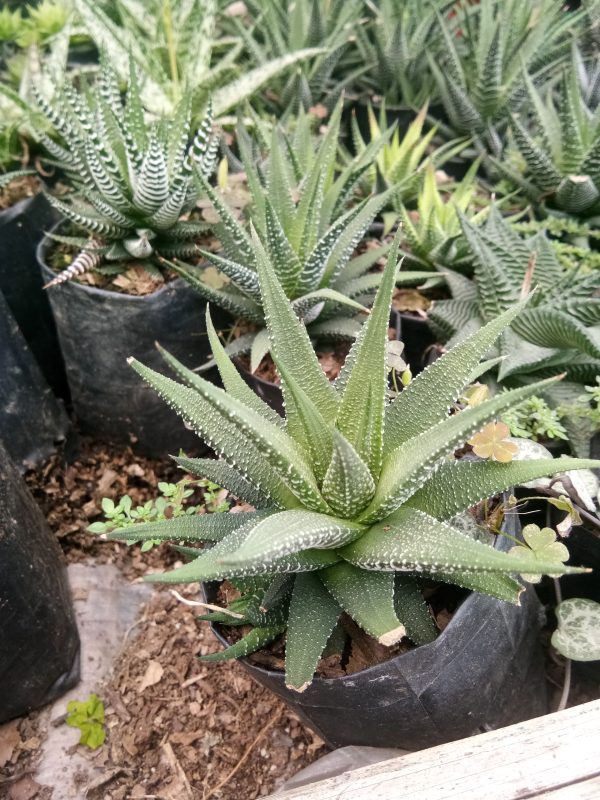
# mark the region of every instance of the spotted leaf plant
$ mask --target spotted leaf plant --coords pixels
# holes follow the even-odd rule
[[[384,645],[393,645],[407,634],[417,645],[431,640],[436,634],[420,591],[419,578],[425,576],[485,593],[515,604],[523,588],[511,575],[531,571],[531,560],[508,555],[465,535],[452,524],[453,517],[488,496],[531,478],[599,463],[594,461],[540,459],[503,464],[491,461],[455,461],[451,454],[481,427],[540,388],[539,384],[516,389],[450,416],[447,410],[481,368],[479,363],[497,337],[524,308],[520,302],[431,365],[388,403],[386,358],[389,311],[396,274],[398,242],[394,242],[372,312],[352,347],[338,381],[330,383],[322,371],[303,323],[299,321],[267,257],[257,244],[257,266],[274,361],[281,377],[287,417],[282,419],[248,388],[228,358],[207,316],[208,332],[226,390],[220,389],[165,355],[186,382],[181,384],[132,360],[132,366],[220,456],[221,460],[177,458],[181,467],[218,483],[256,509],[238,513],[192,516],[135,527],[132,537],[188,541],[182,552],[193,558],[188,564],[148,579],[166,582],[231,580],[242,592],[235,604],[239,621],[253,625],[250,632],[216,658],[243,657],[286,634],[286,684],[300,692],[311,683],[319,659],[343,612]],[[536,562],[536,571],[556,575],[576,570],[557,561]],[[194,546],[199,541],[209,544],[201,550]],[[124,532],[116,532],[112,538],[124,539]]]
[[[523,66],[538,83],[548,77],[569,54],[571,43],[571,32],[584,14],[565,14],[563,6],[550,0],[541,0],[535,3],[523,3],[518,0],[481,0],[477,3],[454,4],[452,16],[438,15],[438,22],[443,41],[443,54],[437,61],[432,53],[426,52],[448,122],[439,126],[448,135],[473,135],[480,147],[498,156],[502,153],[507,111],[519,106],[523,100]]]
[[[74,191],[64,198],[48,195],[49,202],[71,223],[72,228],[82,230],[87,236],[52,234],[56,241],[81,249],[71,264],[47,285],[57,285],[93,269],[113,274],[127,269],[133,259],[150,271],[156,271],[160,265],[157,257],[183,257],[196,251],[194,241],[208,227],[203,222],[186,219],[198,199],[198,187],[193,179],[194,169],[208,177],[214,169],[219,141],[212,131],[212,117],[210,107],[194,136],[190,137],[191,97],[184,98],[172,118],[148,124],[145,120],[135,68],[132,64],[126,97],[123,103],[116,74],[105,61],[94,85],[78,91],[72,84],[64,83],[50,104],[37,91],[36,100],[41,110],[63,139],[60,145],[40,130],[36,132],[51,159],[63,172]]]

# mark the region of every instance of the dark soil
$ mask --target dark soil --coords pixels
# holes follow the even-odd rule
[[[207,624],[196,621],[198,610],[181,603],[169,591],[160,591],[146,607],[136,641],[122,656],[104,693],[109,703],[107,769],[122,769],[123,773],[94,797],[104,800],[121,800],[155,794],[188,800],[207,800],[212,797],[222,800],[248,800],[268,794],[283,784],[287,778],[327,751],[321,740],[301,723],[276,697],[251,679],[237,662],[204,665],[197,657],[220,649]],[[150,665],[161,676],[157,683],[140,690]],[[198,599],[197,584],[181,592],[190,600]]]
[[[38,177],[34,175],[17,177],[9,183],[0,193],[0,210],[6,210],[22,200],[32,197],[41,191],[41,185]]]

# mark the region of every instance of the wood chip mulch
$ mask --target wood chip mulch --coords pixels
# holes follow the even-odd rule
[[[255,683],[237,662],[203,664],[197,657],[220,649],[207,624],[196,619],[201,610],[178,600],[167,587],[161,587],[146,606],[130,643],[115,666],[110,682],[98,692],[106,706],[107,744],[90,756],[101,772],[98,780],[87,791],[88,800],[125,800],[148,797],[165,800],[252,800],[275,791],[285,780],[327,751],[321,740],[307,728],[276,697]],[[178,558],[165,544],[141,554],[138,547],[103,541],[85,531],[91,522],[101,518],[101,497],[120,498],[124,493],[132,496],[135,505],[157,496],[158,481],[175,481],[184,476],[169,460],[155,461],[84,440],[75,459],[58,453],[47,464],[25,475],[28,484],[58,539],[67,561],[113,562],[130,579],[170,567]],[[37,713],[13,723],[20,742],[5,760],[6,789],[22,788],[27,795],[35,762],[35,751],[44,732],[36,727]],[[189,600],[198,600],[198,584],[174,588]],[[33,793],[26,800],[48,800],[41,794]],[[28,740],[31,749],[22,746]]]
[[[267,795],[283,784],[287,778],[327,751],[321,740],[301,723],[274,695],[254,682],[237,662],[203,664],[197,657],[219,649],[208,625],[197,621],[198,610],[182,603],[168,591],[160,591],[147,606],[135,640],[122,656],[104,693],[107,703],[108,744],[104,753],[107,781],[88,794],[91,799],[118,800],[150,796],[176,800],[250,800]],[[189,586],[184,593],[189,599],[197,599],[197,587]]]

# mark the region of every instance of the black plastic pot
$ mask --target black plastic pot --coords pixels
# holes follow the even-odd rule
[[[0,441],[16,465],[23,471],[45,460],[65,438],[69,427],[69,421],[63,406],[54,396],[30,350],[1,292],[0,293]]]
[[[438,341],[426,319],[406,312],[396,312],[399,320],[398,339],[404,342],[403,357],[410,366],[413,375],[418,374],[436,358],[436,354],[432,349]]]
[[[199,439],[126,362],[130,355],[153,369],[169,372],[154,344],[158,342],[187,366],[195,367],[207,360],[210,353],[205,324],[206,302],[180,278],[165,285],[152,295],[132,296],[90,287],[71,281],[48,290],[67,372],[74,412],[80,431],[116,445],[132,445],[137,452],[154,457],[178,452],[180,448],[191,454],[206,449]],[[56,275],[45,263],[45,255],[51,241],[47,237],[39,244],[38,257],[44,282]]]
[[[534,591],[530,589],[522,595],[520,608],[476,593],[470,594],[460,606],[447,627],[434,642],[393,658],[386,662],[345,677],[327,679],[317,676],[302,694],[286,688],[283,673],[266,669],[241,658],[240,663],[253,678],[279,696],[332,747],[357,745],[417,750],[472,735],[484,729],[494,729],[546,713],[546,689],[543,658],[539,640],[541,608]],[[507,533],[517,535],[520,529],[516,516],[510,516]],[[207,597],[212,601],[216,593],[216,584],[206,586]],[[229,644],[216,625],[212,628],[221,643]],[[510,547],[510,542],[500,538],[497,547]]]
[[[68,387],[55,325],[47,295],[42,288],[42,278],[37,264],[36,249],[44,234],[56,222],[56,214],[42,192],[33,197],[21,201],[10,208],[0,212],[0,288],[21,330],[49,385],[57,396],[68,401]]]
[[[50,702],[72,687],[79,680],[79,641],[66,573],[60,549],[38,507],[4,449],[0,446],[0,723]]]

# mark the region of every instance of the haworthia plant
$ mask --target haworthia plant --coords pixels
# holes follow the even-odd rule
[[[253,156],[253,144],[244,128],[238,128],[238,140],[242,160],[252,197],[247,222],[238,220],[219,195],[202,176],[198,174],[198,184],[208,195],[220,219],[216,232],[223,246],[221,254],[202,250],[201,254],[230,280],[222,289],[216,289],[203,279],[203,270],[178,261],[171,266],[210,301],[262,328],[266,322],[259,280],[259,262],[267,259],[298,316],[306,322],[313,337],[351,339],[358,331],[365,302],[370,302],[381,280],[381,273],[369,271],[382,254],[376,248],[352,259],[356,248],[375,216],[393,194],[396,188],[347,206],[360,178],[372,164],[385,139],[385,134],[375,140],[340,171],[336,164],[342,105],[341,101],[335,108],[324,136],[316,140],[311,131],[311,117],[301,113],[292,136],[275,129],[269,141],[269,157],[258,163]],[[249,334],[233,342],[228,352],[238,354],[251,351],[252,368],[256,367],[270,346],[265,330],[257,335]],[[249,226],[255,230],[256,236],[250,235]]]
[[[600,273],[581,274],[574,264],[568,269],[561,263],[551,242],[543,231],[523,239],[493,206],[488,219],[483,227],[476,227],[462,218],[464,238],[474,265],[474,281],[447,269],[445,276],[452,298],[435,302],[429,312],[430,319],[444,340],[452,344],[514,306],[533,287],[537,287],[527,309],[504,331],[497,345],[497,355],[504,356],[498,367],[498,380],[509,385],[535,380],[560,372],[566,373],[567,380],[558,385],[546,388],[545,394],[555,405],[564,405],[581,395],[583,383],[593,383],[600,370],[600,299],[592,295],[600,286]],[[572,421],[566,420],[565,424],[575,444],[589,444],[590,435],[578,436]]]
[[[238,60],[242,64],[262,66],[277,61],[289,53],[316,49],[315,54],[299,62],[295,69],[279,74],[269,81],[268,90],[254,100],[277,110],[278,115],[293,113],[320,105],[331,110],[346,87],[351,88],[357,76],[364,72],[366,68],[354,46],[356,31],[364,22],[362,2],[349,3],[344,0],[249,0],[245,3],[247,12],[242,16],[225,14],[221,22],[224,31],[239,37],[244,44],[244,49]]]
[[[542,204],[577,217],[595,217],[600,211],[600,122],[597,110],[587,106],[582,95],[583,87],[579,86],[575,63],[562,74],[558,91],[554,91],[552,85],[548,86],[543,94],[526,75],[526,82],[528,103],[522,114],[514,115],[511,121],[512,138],[517,151],[525,165],[524,172],[510,166],[510,161],[496,162],[499,171],[505,176],[528,198],[537,204]]]
[[[428,68],[427,54],[431,54],[438,59],[442,58],[445,45],[437,25],[436,13],[448,5],[447,0],[405,0],[401,4],[395,0],[378,0],[378,3],[364,2],[364,12],[367,22],[355,30],[356,48],[366,69],[355,80],[359,92],[370,96],[381,95],[390,105],[416,109],[428,101],[438,99],[435,81]]]
[[[317,48],[293,49],[273,58],[263,60],[240,74],[239,64],[243,41],[222,40],[219,34],[219,5],[216,0],[147,0],[143,4],[136,0],[118,0],[110,5],[110,14],[96,0],[74,0],[74,6],[86,29],[99,48],[105,51],[121,80],[126,80],[129,72],[129,61],[133,60],[139,72],[142,96],[145,106],[155,115],[172,114],[183,97],[191,96],[194,119],[211,92],[216,116],[220,116],[233,109],[278,76],[304,60],[321,53]]]
[[[459,184],[438,185],[433,163],[429,161],[424,166],[422,181],[418,188],[416,199],[417,213],[412,213],[402,201],[399,206],[401,222],[405,241],[408,247],[405,253],[408,261],[425,270],[444,269],[448,267],[462,271],[469,268],[469,255],[461,236],[460,213],[468,214],[475,224],[487,215],[487,208],[476,213],[475,200],[478,189],[477,177],[478,161],[474,162]]]
[[[173,257],[189,255],[195,251],[194,240],[208,228],[205,222],[181,219],[195,206],[199,190],[193,179],[194,169],[206,176],[212,174],[218,150],[218,139],[212,129],[212,114],[210,106],[194,137],[190,136],[191,108],[189,95],[182,101],[172,119],[149,124],[145,121],[135,66],[132,61],[127,95],[123,104],[116,74],[105,58],[95,86],[77,91],[71,83],[65,83],[50,104],[38,93],[37,101],[44,114],[61,136],[64,143],[58,144],[42,131],[35,131],[54,164],[62,170],[75,191],[66,198],[48,195],[49,202],[77,229],[82,229],[88,236],[53,235],[54,239],[82,250],[71,264],[48,285],[60,284],[90,269],[106,270],[110,275],[127,268],[127,262],[133,259],[155,272],[160,265],[156,256]]]
[[[440,168],[446,161],[459,154],[466,147],[467,140],[457,140],[449,142],[437,148],[429,148],[436,131],[434,126],[428,132],[423,132],[428,107],[424,104],[401,138],[399,127],[395,123],[391,128],[391,135],[381,148],[372,167],[368,170],[361,182],[364,192],[375,192],[396,186],[397,190],[392,201],[395,208],[401,202],[407,205],[416,198],[423,181],[425,170],[428,164],[434,169]],[[352,136],[353,148],[356,153],[364,153],[371,142],[379,140],[388,127],[386,106],[383,102],[377,117],[371,105],[367,109],[369,134],[368,140],[362,136],[355,114],[352,119]]]
[[[438,14],[438,24],[444,43],[443,53],[439,59],[428,53],[430,69],[435,78],[441,102],[449,123],[446,127],[449,135],[476,135],[483,148],[497,155],[502,151],[507,112],[520,104],[523,98],[523,68],[538,81],[554,73],[556,66],[569,57],[571,42],[570,33],[584,14],[566,14],[562,5],[551,0],[539,0],[535,3],[523,3],[519,0],[481,0],[475,4],[454,4],[451,15]]]
[[[354,344],[336,384],[331,384],[323,373],[307,335],[268,259],[258,259],[257,267],[273,357],[281,376],[287,418],[274,420],[271,410],[249,392],[215,336],[212,347],[226,390],[220,389],[191,372],[185,386],[131,360],[132,366],[186,420],[229,466],[231,479],[223,472],[223,486],[242,493],[245,483],[260,491],[260,518],[253,512],[236,513],[235,530],[209,529],[210,549],[197,550],[192,561],[170,572],[148,577],[153,581],[180,582],[230,579],[243,595],[236,611],[248,603],[242,619],[254,626],[251,632],[215,658],[242,657],[286,633],[286,684],[300,692],[311,682],[322,652],[343,612],[387,647],[408,634],[418,644],[430,641],[435,632],[426,606],[419,598],[419,577],[431,575],[516,603],[523,588],[511,575],[531,570],[531,560],[508,555],[452,527],[453,516],[519,480],[600,464],[595,461],[542,459],[523,463],[465,465],[451,460],[454,450],[483,425],[541,388],[539,384],[517,389],[450,416],[447,411],[498,336],[525,310],[526,303],[516,304],[423,371],[393,401],[388,402],[386,355],[389,310],[397,271],[398,241],[394,242],[371,313]],[[536,568],[552,576],[578,570],[559,562],[536,563]],[[190,519],[185,519],[185,531],[177,519],[170,521],[173,540],[189,539]],[[205,522],[194,521],[193,537],[201,536]],[[144,525],[135,527],[136,539],[144,539]],[[463,468],[477,466],[465,481]],[[154,524],[147,534],[154,539],[158,530]],[[262,597],[256,609],[253,599],[258,591]]]

